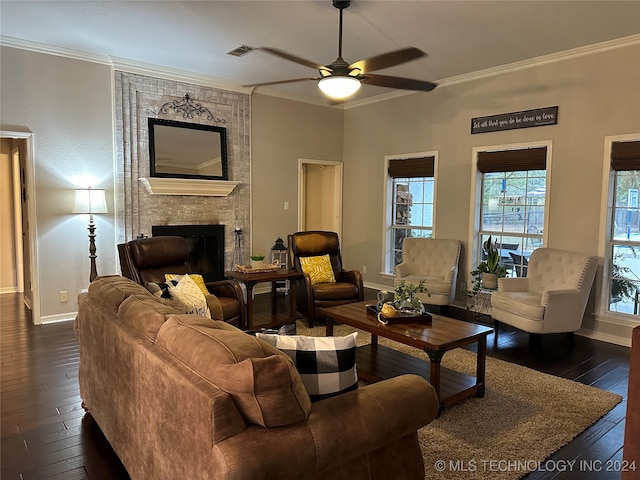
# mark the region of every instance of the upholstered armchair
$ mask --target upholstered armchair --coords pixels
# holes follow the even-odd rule
[[[297,280],[296,289],[297,310],[307,316],[309,327],[313,327],[314,321],[318,316],[318,309],[360,301],[364,300],[364,292],[362,276],[358,270],[343,270],[338,236],[336,232],[316,231],[305,231],[289,235],[289,243],[293,267],[304,275]],[[333,275],[333,281],[325,281],[318,283],[312,280],[311,276],[303,267],[302,263],[314,258],[318,258],[327,255]]]
[[[149,289],[149,283],[160,283],[165,281],[165,274],[176,274],[199,273],[191,268],[189,261],[189,243],[185,238],[176,236],[159,236],[132,240],[118,246],[122,275]],[[208,298],[207,301],[212,311],[221,308],[224,321],[241,328],[246,325],[245,308],[242,291],[238,283],[232,280],[222,280],[213,282],[205,282],[207,289],[216,298]]]
[[[492,313],[497,333],[499,322],[506,323],[531,334],[568,333],[570,338],[581,326],[591,288],[595,277],[598,261],[597,257],[581,253],[549,248],[539,248],[534,250],[529,259],[527,277],[498,278],[498,290],[491,295]],[[533,335],[531,339],[540,338]]]
[[[424,284],[429,293],[417,293],[418,298],[425,304],[447,307],[455,298],[459,258],[461,250],[461,241],[449,239],[419,238],[408,237],[403,240],[402,249],[402,262],[396,266],[395,273],[394,286],[398,286],[403,281],[410,284],[416,284],[425,279]]]

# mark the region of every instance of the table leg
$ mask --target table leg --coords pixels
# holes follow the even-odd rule
[[[272,280],[271,285],[271,298],[272,316],[275,318],[277,314],[277,282]]]
[[[256,283],[252,281],[246,281],[245,284],[247,292],[247,307],[246,330],[250,330],[252,326],[253,302],[253,289]]]
[[[423,348],[429,357],[430,361],[430,383],[434,388],[439,399],[440,397],[440,387],[441,365],[441,360],[445,351],[428,348]]]
[[[334,325],[334,321],[332,317],[327,317],[326,324],[326,329],[325,336],[329,337],[333,335],[334,331],[333,327]]]
[[[289,301],[290,315],[291,323],[296,324],[296,283],[295,279],[289,279],[289,297],[290,297]]]
[[[476,383],[477,385],[476,396],[482,398],[485,394],[485,381],[486,359],[486,336],[482,336],[478,341],[477,356],[477,364]]]

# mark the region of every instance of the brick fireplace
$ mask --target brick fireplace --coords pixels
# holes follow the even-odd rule
[[[237,226],[243,230],[243,242],[250,238],[250,95],[181,81],[162,79],[125,72],[115,71],[116,139],[117,143],[116,178],[116,232],[118,243],[130,240],[140,235],[152,236],[152,226],[199,226],[226,225],[221,243],[223,254],[222,271],[231,269],[233,260],[234,230]],[[184,195],[165,195],[151,194],[139,180],[150,175],[148,117],[222,126],[227,129],[227,146],[229,173],[229,181],[240,182],[228,196]],[[182,100],[186,93],[213,113],[213,118],[200,117],[186,118],[178,111],[163,111],[160,107],[175,100]],[[248,245],[242,245],[243,251],[248,251]]]

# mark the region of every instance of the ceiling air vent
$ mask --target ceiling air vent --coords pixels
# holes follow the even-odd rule
[[[241,45],[233,50],[226,53],[230,55],[239,57],[244,55],[250,52],[256,48],[246,45]]]

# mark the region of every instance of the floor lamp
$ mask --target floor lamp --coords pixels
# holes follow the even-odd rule
[[[89,188],[85,189],[75,189],[75,205],[72,213],[77,214],[89,214],[89,224],[88,228],[89,232],[89,248],[91,267],[89,279],[91,283],[97,276],[96,261],[95,231],[96,227],[93,221],[93,214],[104,214],[108,213],[104,189],[96,189]]]

